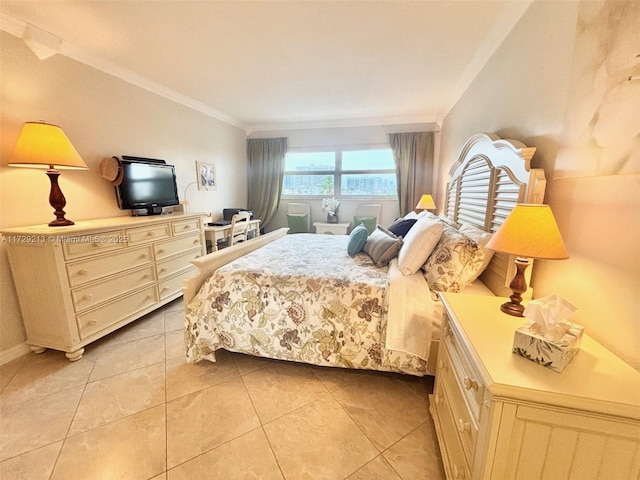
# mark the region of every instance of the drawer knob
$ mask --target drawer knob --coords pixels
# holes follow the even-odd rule
[[[97,324],[97,320],[93,319],[87,322],[89,326],[95,326]]]
[[[446,371],[448,367],[448,365],[442,360],[439,361],[439,366],[440,370]]]
[[[189,225],[185,225],[184,224],[183,229],[187,230],[191,227]]]
[[[78,274],[81,275],[87,275],[88,273],[89,272],[85,269],[82,269],[78,271]]]
[[[166,268],[162,268],[158,271],[161,273],[167,272],[166,271],[167,269]]]
[[[100,247],[100,244],[98,243],[92,243],[92,246],[95,247]]]
[[[152,236],[151,237],[155,236],[155,232],[151,231],[149,233],[148,231],[148,236]]]
[[[158,249],[157,253],[160,254],[165,253],[165,249]]]
[[[142,278],[145,279],[150,277],[150,274],[144,274]]]
[[[93,295],[91,294],[85,294],[83,298],[86,300],[91,300],[93,299]]]
[[[478,384],[476,380],[465,376],[463,380],[464,385],[466,390],[469,390],[473,388],[474,390],[478,390]]]
[[[465,422],[462,418],[459,418],[457,424],[458,431],[461,433],[470,432],[471,428],[470,429],[470,424],[469,422]]]
[[[444,399],[443,399],[442,395],[437,395],[435,396],[436,404],[442,405],[444,403]]]
[[[154,295],[152,294],[148,294],[147,297],[147,299],[153,299],[154,297]]]

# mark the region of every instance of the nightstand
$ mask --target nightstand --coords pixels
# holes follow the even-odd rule
[[[640,373],[624,362],[585,334],[580,350],[561,374],[511,353],[514,332],[526,319],[509,316],[498,310],[503,298],[448,293],[441,295],[445,308],[442,337],[439,347],[435,386],[430,405],[446,473],[448,479],[614,479],[636,479],[640,474]]]
[[[313,225],[316,230],[316,234],[327,234],[346,235],[351,223],[332,223],[318,222],[314,222]]]

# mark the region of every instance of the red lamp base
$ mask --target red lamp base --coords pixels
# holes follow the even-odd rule
[[[65,226],[74,225],[74,222],[65,218],[65,213],[63,209],[66,204],[66,200],[58,184],[58,178],[60,173],[51,166],[50,168],[46,173],[49,177],[51,184],[51,188],[49,198],[50,205],[54,208],[56,217],[56,219],[47,224],[51,227]]]
[[[516,273],[509,286],[512,291],[510,298],[511,301],[503,304],[500,306],[501,311],[507,314],[518,317],[523,317],[524,308],[521,304],[522,299],[522,295],[527,289],[526,279],[525,278],[524,273],[530,262],[527,258],[523,258],[517,257],[514,262],[516,266]]]

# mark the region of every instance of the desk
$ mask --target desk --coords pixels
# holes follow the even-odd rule
[[[217,241],[224,239],[229,239],[231,228],[231,224],[223,226],[210,226],[205,223],[204,226],[204,231],[206,239],[211,242],[213,251],[217,251]],[[254,237],[258,237],[260,234],[260,220],[257,219],[249,220],[248,235],[253,231]]]

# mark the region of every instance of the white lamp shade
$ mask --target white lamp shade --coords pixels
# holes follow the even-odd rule
[[[428,194],[423,194],[415,208],[417,209],[428,210],[434,209],[437,207],[436,206],[432,197],[432,195]]]
[[[550,207],[542,204],[518,204],[511,212],[500,227],[487,244],[485,248],[521,257],[545,259],[567,259],[569,256]]]
[[[23,127],[15,147],[12,160],[8,165],[18,167],[31,167],[40,168],[47,166],[63,169],[89,169],[61,128],[54,125],[37,122],[26,122]]]

